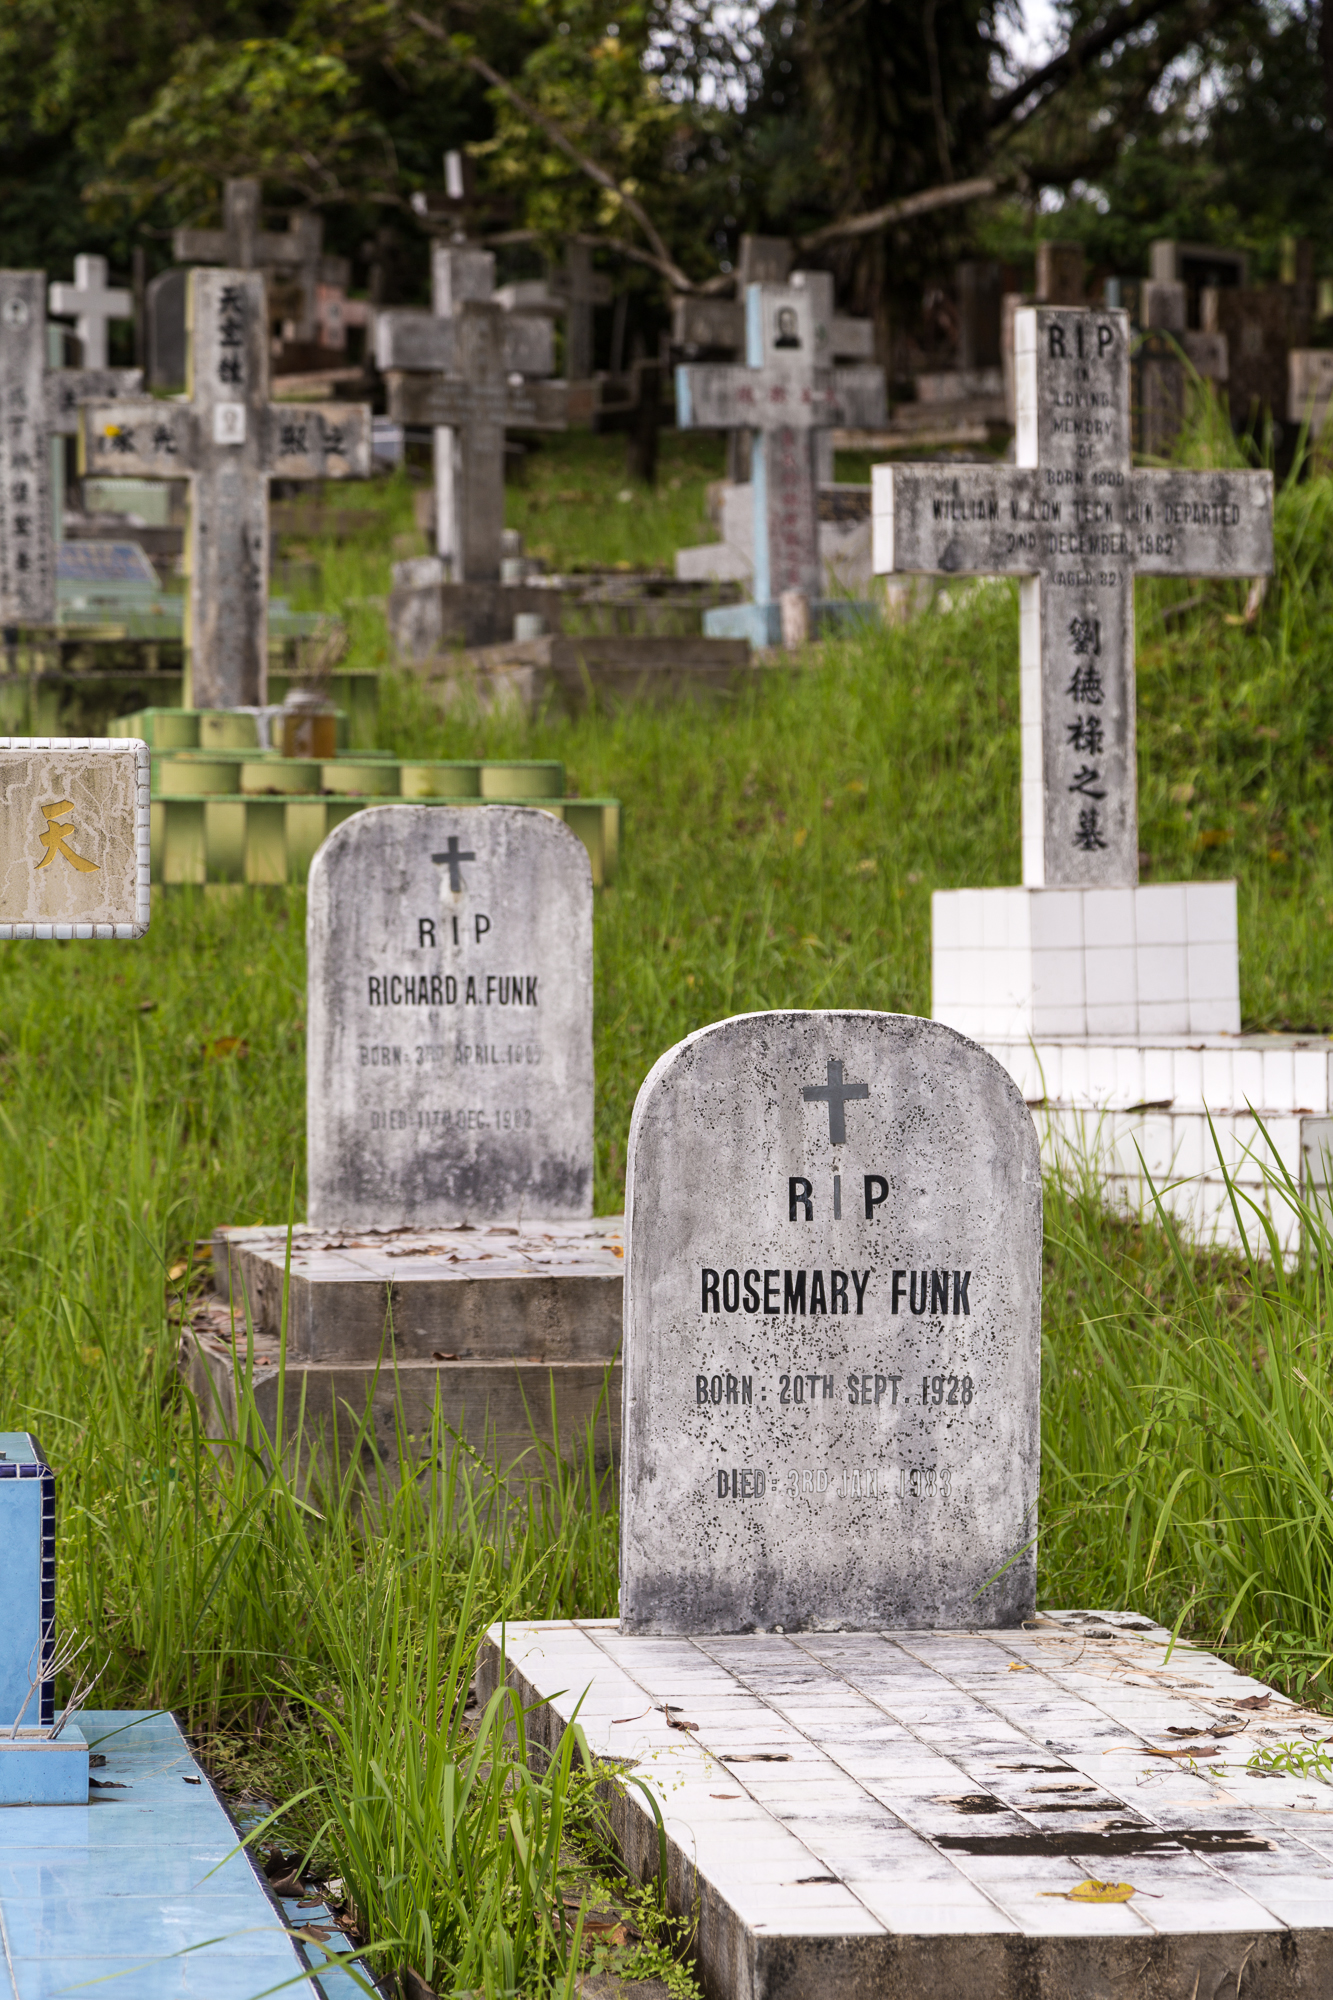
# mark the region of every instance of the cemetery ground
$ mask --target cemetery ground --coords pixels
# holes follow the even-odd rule
[[[575,1759],[529,1774],[500,1737],[505,1715],[466,1707],[477,1632],[497,1617],[610,1616],[616,1608],[616,1497],[586,1438],[537,1480],[486,1480],[445,1436],[401,1442],[439,1471],[401,1484],[365,1450],[343,1489],[300,1488],[269,1461],[251,1408],[236,1442],[215,1461],[174,1373],[179,1322],[207,1281],[197,1247],[215,1225],[304,1216],[304,894],[277,890],[219,897],[173,892],[135,948],[67,944],[0,954],[0,1368],[9,1426],[35,1430],[60,1473],[59,1616],[107,1659],[97,1705],[174,1708],[231,1798],[296,1803],[261,1839],[341,1880],[380,1969],[410,1965],[436,1989],[538,1992],[560,1982],[583,1885],[600,1916],[582,1931],[604,1965],[688,1989],[688,1943],[603,1875],[593,1790]],[[620,1207],[628,1120],[638,1085],[661,1050],[727,1013],[787,1006],[929,1011],[929,892],[1019,879],[1017,590],[986,582],[953,590],[913,625],[825,644],[722,707],[546,719],[435,714],[418,682],[386,676],[380,742],[414,754],[561,757],[576,788],[627,802],[622,872],[596,904],[597,1212]],[[1107,1215],[1074,1164],[1046,1187],[1040,1603],[1140,1610],[1333,1709],[1333,1491],[1323,1236],[1300,1269],[1276,1268],[1256,1227],[1252,1262],[1193,1248],[1164,1228]],[[1275,583],[1248,620],[1243,584],[1139,584],[1139,749],[1144,879],[1239,878],[1245,1027],[1329,1030],[1333,1019],[1333,480],[1315,479],[1281,496]],[[665,439],[661,500],[623,502],[619,439],[548,443],[508,498],[553,564],[659,555],[699,533],[706,446]],[[411,534],[407,486],[389,485],[382,534],[336,551],[309,541],[328,607],[347,602],[354,664],[383,657],[377,610],[395,537]]]

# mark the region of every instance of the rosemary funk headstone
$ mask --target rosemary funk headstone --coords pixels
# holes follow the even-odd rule
[[[1022,877],[1027,885],[1132,886],[1138,879],[1133,590],[1135,576],[1250,577],[1272,569],[1273,480],[1269,472],[1132,469],[1128,315],[1120,311],[1041,307],[1019,311],[1015,325],[1018,406],[1017,463],[1014,467],[877,466],[873,473],[877,571],[1021,576]]]
[[[592,884],[586,848],[560,821],[538,809],[495,805],[480,809],[395,805],[363,811],[334,831],[311,864],[308,912],[308,1206],[311,1225],[391,1228],[592,1215]]]
[[[144,743],[119,739],[0,738],[0,939],[134,939],[146,932],[150,913],[150,851],[149,754]]]
[[[134,392],[141,381],[138,370],[48,369],[45,274],[40,271],[0,271],[0,625],[51,624],[56,616],[51,437],[75,432],[79,405],[91,398]]]
[[[268,481],[275,477],[300,481],[369,476],[371,468],[371,424],[369,408],[345,403],[269,403],[269,343],[263,277],[255,271],[207,269],[190,273],[190,399],[186,401],[96,402],[83,410],[83,471],[103,476],[188,479],[191,497],[187,547],[187,707],[216,708],[262,705],[266,700],[268,579]]]
[[[920,1628],[1015,1624],[1033,1610],[1038,1459],[1041,1203],[1038,1147],[1032,1120],[1008,1075],[989,1057],[942,1024],[879,1013],[789,1012],[736,1017],[700,1031],[664,1054],[642,1087],[633,1113],[628,1156],[620,1622],[625,1633],[692,1634],[765,1630]]]

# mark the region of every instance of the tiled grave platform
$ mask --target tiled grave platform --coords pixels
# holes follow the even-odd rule
[[[1159,1036],[1146,1041],[1106,1037],[1088,1042],[1006,1039],[987,1034],[977,1039],[1012,1075],[1034,1113],[1046,1160],[1076,1168],[1084,1161],[1096,1166],[1109,1200],[1137,1211],[1152,1208],[1146,1168],[1168,1211],[1188,1223],[1201,1237],[1237,1245],[1240,1236],[1222,1173],[1222,1162],[1238,1188],[1270,1216],[1284,1251],[1295,1251],[1301,1237],[1301,1218],[1275,1185],[1285,1171],[1307,1199],[1326,1204],[1333,1144],[1333,1039],[1287,1035]],[[1262,1241],[1259,1220],[1241,1201],[1251,1243]]]
[[[1329,1723],[1132,1615],[1073,1613],[1046,1614],[1023,1628],[974,1633],[775,1633],[690,1639],[622,1638],[615,1620],[494,1627],[482,1653],[482,1693],[498,1685],[502,1644],[534,1738],[550,1747],[576,1710],[592,1751],[651,1788],[666,1822],[671,1906],[692,1915],[709,2000],[802,2000],[810,1994],[965,2000],[1234,2000],[1333,1992],[1333,1786],[1308,1777],[1259,1775],[1247,1766],[1262,1751],[1324,1740]],[[634,1874],[655,1873],[656,1826],[641,1793],[630,1784],[611,1801],[618,1842]],[[1070,1897],[1089,1878],[1133,1887],[1128,1901],[1096,1904]]]
[[[327,1987],[302,1976],[308,1962],[259,1874],[238,1847],[239,1836],[169,1714],[85,1710],[78,1719],[98,1758],[88,1804],[13,1808],[0,1811],[0,1995],[5,2000],[50,2000],[73,1989],[120,1994],[127,2000],[248,2000],[276,1989],[311,2000],[321,1992],[351,1994],[352,1981],[336,1971]]]
[[[562,1444],[571,1449],[605,1393],[602,1430],[609,1443],[619,1434],[623,1240],[620,1216],[450,1230],[294,1230],[288,1296],[288,1420],[294,1422],[293,1385],[305,1387],[307,1432],[338,1413],[340,1428],[359,1418],[373,1394],[376,1436],[392,1459],[396,1406],[402,1406],[410,1431],[426,1435],[437,1390],[446,1420],[477,1442],[488,1425],[503,1463],[531,1446],[534,1433],[550,1438],[553,1382]],[[244,1359],[247,1309],[255,1332],[256,1395],[267,1420],[275,1417],[287,1232],[276,1228],[223,1228],[213,1237],[216,1302],[199,1314],[185,1338],[185,1361],[192,1383],[224,1430],[235,1422],[234,1355]]]

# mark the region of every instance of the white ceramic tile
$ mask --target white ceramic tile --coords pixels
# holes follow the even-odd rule
[[[1200,1000],[1212,1001],[1220,999],[1233,1000],[1239,1005],[1239,963],[1234,947],[1228,943],[1191,944],[1186,947],[1188,990],[1191,1001]]]
[[[937,891],[932,892],[931,902],[932,916],[932,939],[935,950],[956,950],[959,944],[958,929],[959,916],[958,905],[958,891]]]
[[[1173,1160],[1172,1174],[1175,1178],[1188,1179],[1201,1175],[1204,1167],[1204,1147],[1207,1128],[1200,1116],[1172,1116],[1171,1120],[1171,1140]]]
[[[1082,908],[1083,891],[1068,889],[1047,889],[1030,893],[1031,942],[1034,953],[1050,950],[1065,950],[1080,947],[1084,940]]]
[[[1085,1086],[1088,1101],[1100,1107],[1112,1103],[1117,1094],[1117,1083],[1115,1053],[1113,1049],[1104,1046],[1090,1045],[1086,1052]]]
[[[1186,949],[1183,944],[1145,944],[1140,942],[1136,954],[1139,1003],[1159,1004],[1186,1000],[1188,995]]]
[[[1146,1039],[1159,1036],[1177,1036],[1185,1034],[1189,1028],[1188,1001],[1183,997],[1173,1001],[1139,1001],[1139,1032]]]
[[[1063,1045],[1049,1042],[1039,1042],[1034,1046],[1043,1086],[1038,1094],[1054,1101],[1063,1095],[1064,1076]]]
[[[1258,1050],[1238,1047],[1232,1054],[1232,1088],[1234,1105],[1238,1110],[1247,1103],[1261,1112],[1264,1107],[1263,1087],[1264,1083],[1264,1069],[1262,1053]]]
[[[1186,885],[1186,935],[1189,943],[1235,943],[1237,936],[1237,915],[1236,882],[1194,882]]]
[[[1322,1051],[1297,1049],[1293,1056],[1294,1087],[1296,1108],[1319,1114],[1327,1113],[1330,1105],[1329,1086],[1330,1056]]]
[[[937,1019],[944,1019],[944,1010],[959,1000],[962,980],[961,954],[955,951],[939,949],[938,945],[932,954],[932,985],[931,1004],[933,1016]]]
[[[957,892],[957,940],[959,949],[979,949],[982,943],[982,909],[984,892],[971,889],[964,889]]]
[[[1190,1048],[1179,1048],[1171,1052],[1174,1089],[1160,1094],[1174,1096],[1174,1112],[1197,1111],[1203,1107],[1203,1051]]]
[[[1193,1035],[1235,1035],[1239,1033],[1240,1023],[1239,999],[1203,1000],[1191,998],[1188,1007],[1188,1032]]]
[[[979,891],[981,912],[981,940],[983,948],[986,952],[1002,951],[1008,947],[1008,903],[1009,891],[1003,888]]]
[[[1081,1009],[1085,1002],[1083,953],[1075,947],[1060,950],[1034,949],[1032,956],[1032,985],[1034,1012],[1055,1007]]]
[[[1009,909],[1009,947],[1027,954],[1031,947],[1031,891],[1020,888],[1012,891]]]
[[[1174,1100],[1176,1092],[1175,1061],[1174,1052],[1169,1048],[1145,1046],[1142,1050],[1142,1079],[1137,1101],[1162,1104]]]
[[[1033,1033],[1035,1038],[1082,1037],[1086,1032],[1086,1015],[1083,1005],[1068,1006],[1056,1005],[1047,1007],[1039,1006],[1033,1001]]]
[[[1119,1045],[1114,1050],[1116,1070],[1115,1095],[1117,1104],[1126,1107],[1142,1102],[1145,1096],[1143,1085],[1145,1051],[1139,1046]]]
[[[1088,1070],[1089,1050],[1085,1044],[1067,1044],[1062,1051],[1062,1074],[1060,1098],[1075,1106],[1086,1106],[1089,1101]]]
[[[1202,1100],[1206,1109],[1216,1115],[1232,1110],[1238,1101],[1235,1093],[1232,1062],[1232,1051],[1226,1048],[1209,1047],[1204,1049],[1202,1056]]]
[[[1276,1048],[1262,1051],[1262,1072],[1263,1076],[1261,1102],[1266,1111],[1277,1113],[1294,1110],[1296,1104],[1294,1052],[1289,1048]]]
[[[1086,996],[1089,1004],[1136,1006],[1139,996],[1136,958],[1134,950],[1123,947],[1096,948],[1087,947],[1084,955]]]
[[[1158,945],[1184,942],[1186,937],[1185,916],[1185,884],[1141,885],[1135,892],[1135,922],[1136,938],[1139,945]]]
[[[1085,889],[1083,896],[1084,939],[1089,947],[1111,947],[1132,948],[1135,942],[1134,889],[1127,888]]]
[[[1160,1114],[1147,1114],[1137,1122],[1136,1134],[1146,1169],[1159,1184],[1174,1172],[1174,1139],[1172,1119]]]
[[[1137,1003],[1129,1002],[1107,1005],[1098,1005],[1090,1002],[1085,1010],[1086,1032],[1090,1037],[1131,1035],[1136,1033],[1139,1025]]]

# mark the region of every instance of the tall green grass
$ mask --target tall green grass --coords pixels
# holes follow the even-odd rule
[[[280,892],[229,901],[168,897],[141,945],[0,945],[0,1423],[38,1432],[60,1472],[59,1609],[110,1661],[98,1699],[178,1709],[229,1789],[303,1798],[289,1841],[319,1840],[387,1954],[446,1987],[558,1986],[571,1963],[550,1870],[577,1789],[574,1745],[558,1792],[523,1794],[516,1845],[500,1823],[498,1736],[470,1779],[458,1700],[475,1630],[492,1618],[615,1611],[615,1495],[583,1440],[538,1484],[483,1480],[437,1435],[425,1478],[307,1487],[276,1466],[253,1422],[220,1458],[206,1449],[173,1365],[189,1247],[220,1222],[277,1222],[304,1209],[304,897]],[[723,1013],[779,1005],[927,1008],[931,888],[1018,880],[1017,606],[1007,585],[962,589],[910,627],[830,644],[715,709],[538,719],[438,717],[416,682],[386,679],[384,743],[390,747],[562,757],[582,792],[615,792],[626,804],[624,867],[596,910],[597,1206],[619,1205],[629,1111],[642,1076],[665,1046]],[[1158,1224],[1116,1219],[1076,1180],[1047,1190],[1042,1601],[1142,1607],[1323,1698],[1333,1649],[1325,1247],[1296,1269],[1194,1250]],[[1239,876],[1243,1007],[1247,1025],[1327,1028],[1333,1020],[1333,811],[1330,807],[1333,483],[1317,479],[1284,495],[1278,510],[1280,577],[1249,624],[1241,585],[1168,583],[1139,588],[1141,835],[1147,879]],[[359,598],[381,591],[407,488],[382,542],[339,557]],[[373,602],[352,620],[361,658],[384,644]],[[437,1844],[450,1824],[464,1829],[474,1875]],[[604,463],[569,480],[619,477],[612,439]]]

